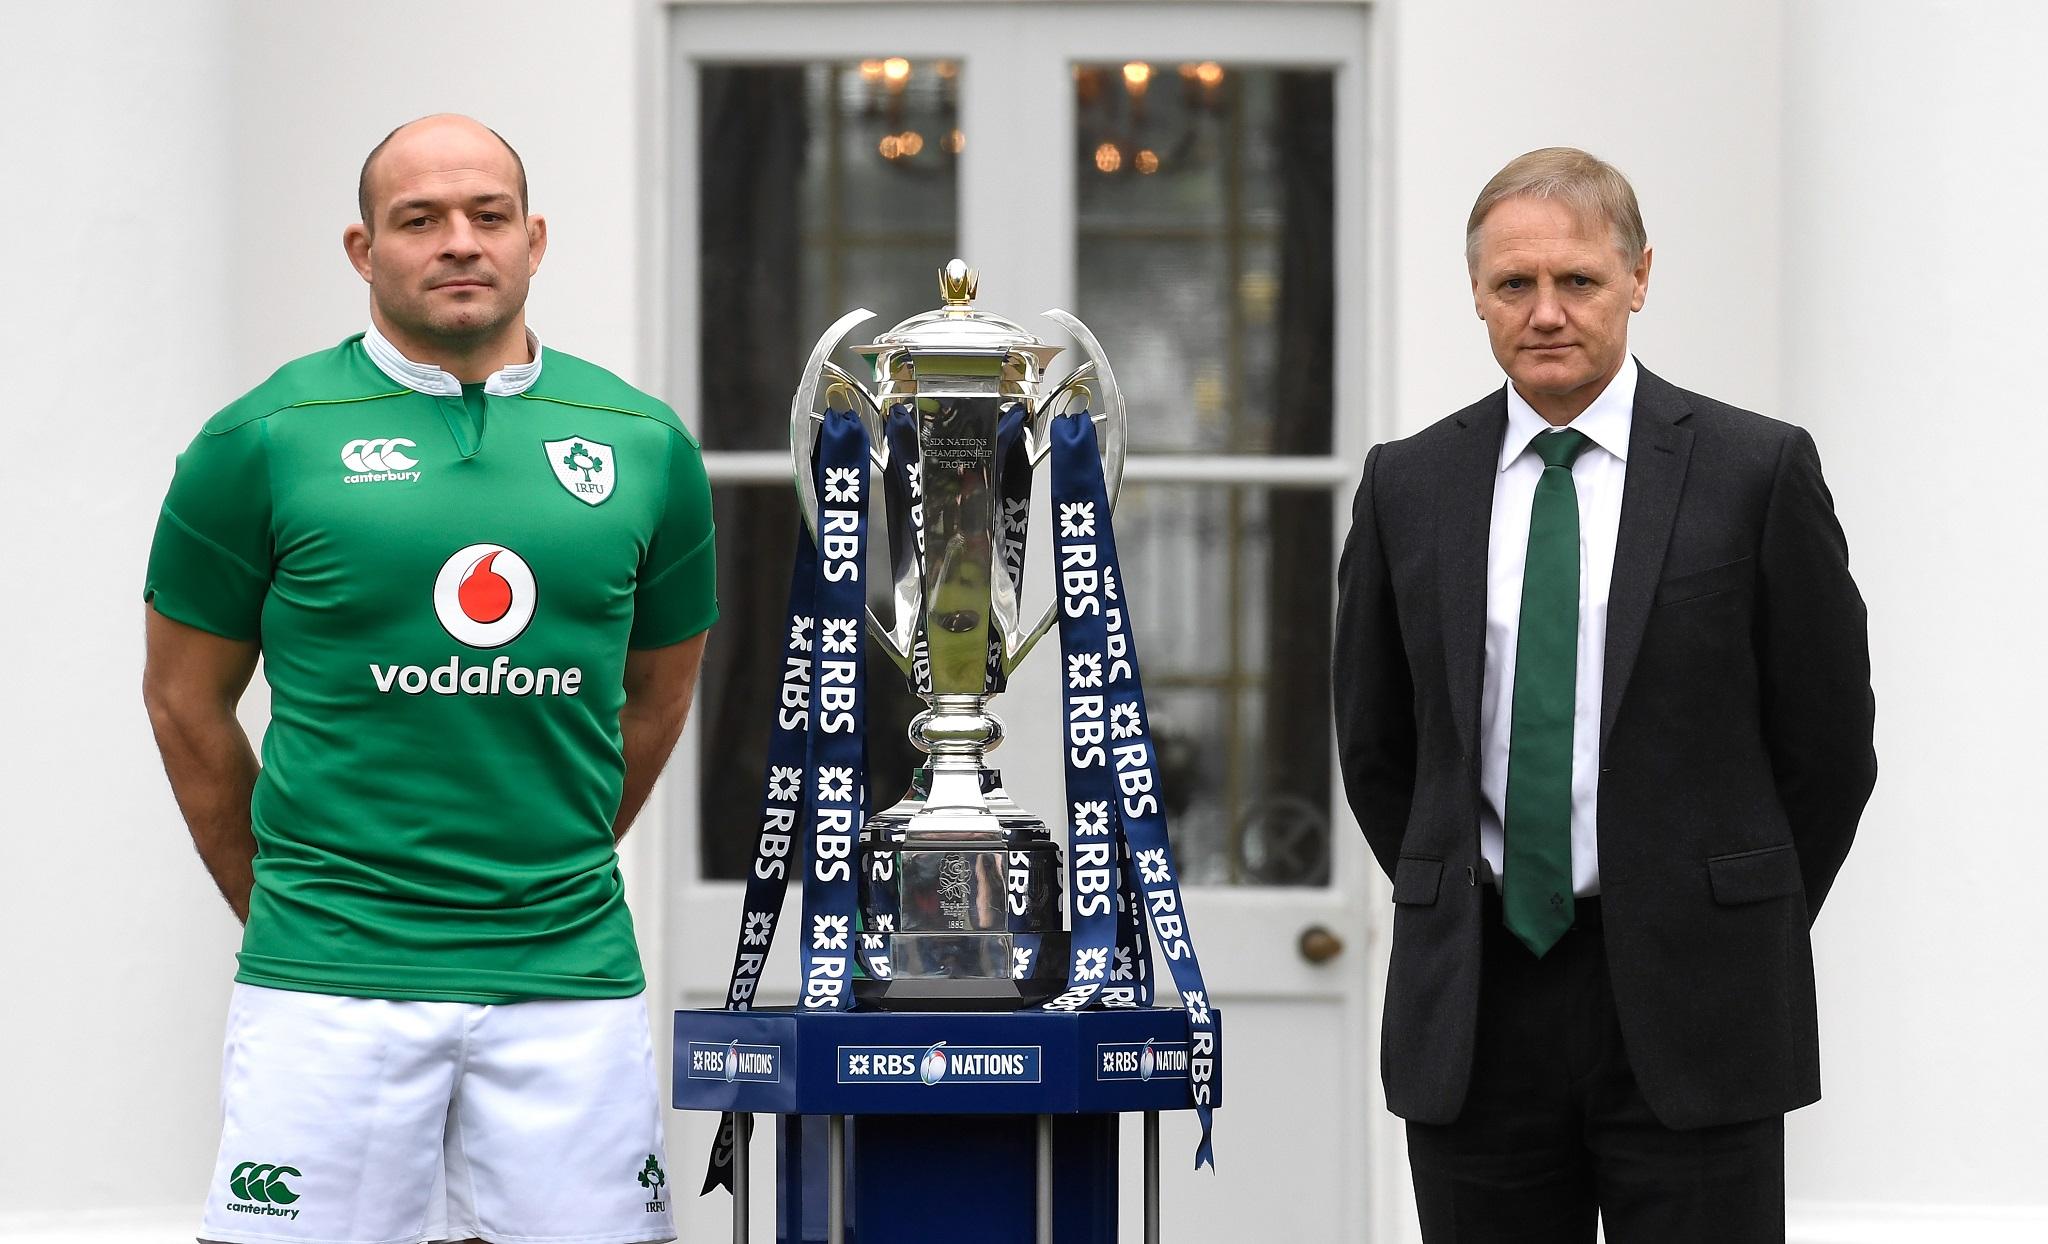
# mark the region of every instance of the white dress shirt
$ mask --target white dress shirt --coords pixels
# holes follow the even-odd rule
[[[1571,469],[1578,498],[1580,537],[1579,619],[1573,736],[1570,828],[1573,888],[1577,897],[1600,893],[1597,841],[1599,738],[1607,615],[1638,372],[1631,356],[1600,396],[1568,426],[1592,440]],[[1520,604],[1533,499],[1544,465],[1530,447],[1535,437],[1556,431],[1508,384],[1506,397],[1508,421],[1495,481],[1489,543],[1485,664],[1480,721],[1481,851],[1497,878],[1504,874],[1503,834]]]

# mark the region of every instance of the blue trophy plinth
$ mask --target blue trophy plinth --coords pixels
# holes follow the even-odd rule
[[[675,1016],[674,1104],[678,1109],[777,1115],[777,1239],[785,1244],[935,1244],[966,1239],[995,1244],[1108,1244],[1116,1239],[1118,1116],[1141,1111],[1146,1117],[1146,1238],[1157,1239],[1157,1111],[1191,1108],[1188,1019],[1176,1008],[1079,1012],[951,1013],[749,1011],[678,1011]],[[735,1241],[745,1240],[746,1146],[735,1157]],[[1211,1100],[1222,1102],[1220,1080],[1215,1080]]]

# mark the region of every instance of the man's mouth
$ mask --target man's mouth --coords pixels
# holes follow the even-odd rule
[[[488,288],[491,284],[487,279],[466,277],[439,282],[429,288],[436,289]]]

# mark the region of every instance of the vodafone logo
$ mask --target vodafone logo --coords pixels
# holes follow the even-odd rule
[[[496,543],[478,543],[462,548],[446,559],[435,581],[433,599],[437,619],[450,636],[473,649],[498,649],[518,638],[532,621],[537,603],[537,585],[531,568],[516,552]],[[430,668],[419,664],[369,664],[369,671],[377,692],[383,695],[573,697],[580,693],[584,673],[578,666],[515,666],[508,655],[499,655],[484,664],[468,664],[457,654]]]
[[[501,647],[519,637],[531,621],[537,604],[537,586],[531,568],[518,554],[500,544],[483,543],[469,545],[447,558],[437,576],[433,597],[438,621],[451,636],[471,648],[490,649]]]
[[[351,473],[343,477],[343,483],[394,482],[419,480],[418,461],[403,451],[418,448],[414,440],[402,438],[351,439],[342,447],[340,458]]]

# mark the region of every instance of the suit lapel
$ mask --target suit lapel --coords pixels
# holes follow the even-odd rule
[[[1693,433],[1681,423],[1691,413],[1680,391],[1640,367],[1631,426],[1630,446],[1609,599],[1604,658],[1600,740],[1603,750],[1640,648],[1656,586],[1660,578],[1684,482]]]
[[[1439,580],[1448,693],[1459,740],[1476,756],[1479,712],[1485,657],[1485,627],[1488,557],[1492,503],[1500,449],[1506,426],[1505,389],[1459,415],[1461,430],[1451,445],[1440,487],[1437,528]]]

